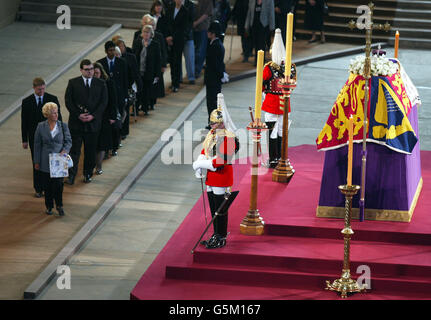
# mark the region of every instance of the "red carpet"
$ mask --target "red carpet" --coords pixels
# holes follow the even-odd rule
[[[161,252],[139,281],[131,294],[132,299],[182,300],[187,299],[233,299],[340,299],[336,293],[325,291],[325,280],[334,280],[340,277],[343,257],[343,240],[340,232],[345,222],[340,219],[324,219],[315,217],[319,194],[324,153],[317,153],[315,146],[305,145],[289,148],[289,157],[296,172],[288,186],[271,181],[271,172],[259,178],[258,208],[265,223],[265,236],[244,236],[239,233],[239,225],[248,211],[250,187],[250,166],[235,164],[235,184],[233,190],[241,190],[229,212],[229,235],[226,247],[212,251],[199,246],[193,256],[190,252],[204,228],[205,222],[201,198],[196,204]],[[431,299],[431,219],[430,215],[431,198],[431,151],[421,151],[423,186],[411,223],[371,221],[351,222],[354,233],[351,248],[351,272],[354,279],[361,275],[356,273],[358,265],[367,265],[371,271],[371,289],[365,294],[354,294],[348,299]]]

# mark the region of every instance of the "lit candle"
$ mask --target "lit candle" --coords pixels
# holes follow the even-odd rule
[[[293,13],[288,13],[287,16],[286,37],[286,48],[285,69],[285,82],[288,82],[288,80],[291,74],[291,62],[292,50],[293,30]]]
[[[261,118],[262,93],[263,77],[264,55],[264,51],[259,49],[258,54],[256,73],[256,82],[255,103],[255,118],[256,120]]]
[[[398,56],[399,40],[399,31],[396,31],[395,39],[395,43],[394,58],[396,58],[397,60]]]
[[[350,186],[352,185],[352,170],[353,150],[353,116],[351,115],[348,121],[348,135],[349,139],[348,148],[348,164],[347,181],[347,185]]]

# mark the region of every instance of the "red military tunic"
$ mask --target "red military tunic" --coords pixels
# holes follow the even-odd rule
[[[263,72],[263,82],[264,80],[263,90],[266,94],[264,101],[262,105],[262,110],[269,113],[274,114],[281,115],[285,112],[283,111],[284,105],[284,97],[281,89],[278,84],[279,80],[281,80],[284,76],[278,65],[273,62],[270,62],[265,65]],[[290,106],[288,111],[290,112]]]
[[[207,170],[206,185],[214,187],[229,187],[233,185],[233,173],[232,164],[230,163],[230,159],[235,153],[238,149],[238,143],[236,138],[230,137],[225,136],[222,143],[218,146],[218,152],[216,152],[216,157],[212,160],[212,164],[216,171]],[[205,150],[203,148],[200,154],[205,154]]]

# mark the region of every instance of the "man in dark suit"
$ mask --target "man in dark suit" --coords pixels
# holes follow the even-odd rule
[[[185,40],[186,32],[190,24],[191,19],[190,14],[184,5],[182,0],[175,0],[175,5],[168,8],[166,13],[167,25],[167,34],[166,41],[171,48],[170,55],[170,59],[172,87],[172,92],[178,92],[180,82],[182,57]]]
[[[107,41],[105,44],[105,51],[107,55],[103,58],[98,60],[97,62],[101,63],[109,77],[113,80],[116,87],[118,104],[117,105],[119,111],[123,118],[123,126],[125,119],[129,117],[129,112],[125,107],[127,102],[129,82],[128,75],[127,63],[124,59],[115,57],[115,43],[112,41]],[[121,135],[119,129],[118,132],[113,132],[113,151],[112,155],[117,155],[117,150],[119,146],[121,139]],[[127,119],[127,124],[129,123]]]
[[[65,99],[66,107],[70,114],[68,123],[72,138],[72,147],[70,152],[74,165],[69,171],[69,179],[65,182],[72,185],[77,173],[82,143],[84,143],[84,166],[83,171],[85,184],[90,182],[96,162],[96,153],[98,134],[101,128],[103,114],[108,102],[108,94],[106,85],[104,81],[97,78],[93,78],[94,72],[94,67],[90,60],[84,59],[80,64],[81,76],[69,80],[65,95]]]
[[[212,111],[217,108],[217,94],[221,92],[222,80],[225,70],[224,59],[225,49],[219,37],[221,34],[221,27],[219,22],[215,19],[210,25],[207,33],[209,41],[206,57],[206,66],[204,75],[204,79],[206,87],[206,91],[208,115],[208,124],[207,128],[210,128],[209,123],[209,117]]]
[[[32,160],[32,165],[33,167],[34,151],[34,136],[38,123],[46,120],[42,113],[42,108],[45,103],[52,102],[56,103],[58,107],[59,120],[61,121],[60,105],[57,97],[46,92],[46,82],[41,78],[35,78],[33,81],[33,85],[34,93],[27,97],[22,101],[21,120],[22,143],[22,147],[27,150],[29,146],[30,148]],[[35,196],[38,198],[42,197],[43,187],[42,179],[39,171],[33,168],[33,186],[35,190]]]

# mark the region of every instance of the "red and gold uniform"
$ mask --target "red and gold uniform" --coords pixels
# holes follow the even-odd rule
[[[193,164],[193,168],[196,172],[197,178],[202,178],[202,170],[207,169],[206,182],[208,199],[213,220],[214,233],[210,239],[202,242],[208,249],[223,247],[226,243],[228,219],[228,212],[219,212],[217,211],[225,199],[225,195],[230,193],[233,182],[233,170],[231,160],[239,148],[239,143],[234,133],[226,129],[224,125],[222,112],[219,108],[211,112],[210,121],[212,128],[208,133],[203,143],[203,148],[198,158]]]
[[[265,93],[265,99],[262,105],[262,110],[269,113],[278,115],[282,115],[284,111],[284,98],[281,87],[279,85],[279,81],[284,78],[284,65],[279,65],[274,62],[268,62],[265,66],[263,72],[263,90]]]

